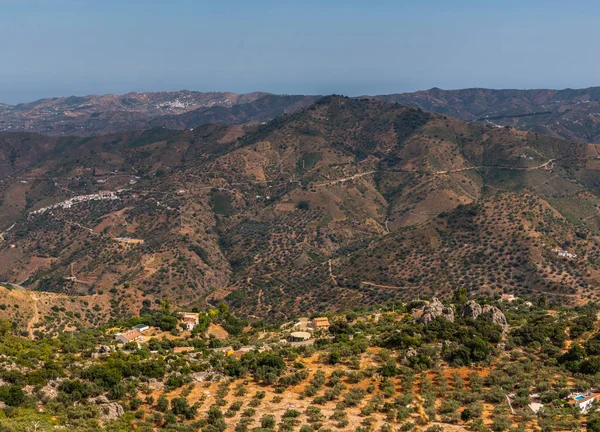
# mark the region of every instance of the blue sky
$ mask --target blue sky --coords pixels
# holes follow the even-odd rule
[[[188,89],[203,91],[217,91],[321,94],[336,93],[351,95],[391,93],[438,87],[449,89],[471,87],[512,88],[576,88],[600,85],[600,2],[595,1],[427,0],[365,1],[341,0],[268,1],[104,0],[0,0],[0,102],[15,103],[53,96]]]

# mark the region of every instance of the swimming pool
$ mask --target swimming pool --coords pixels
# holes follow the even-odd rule
[[[585,398],[585,396],[583,395],[578,395],[580,396],[576,396],[574,399],[577,401],[579,401]]]

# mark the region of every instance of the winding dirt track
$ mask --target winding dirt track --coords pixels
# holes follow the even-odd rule
[[[517,167],[497,165],[485,165],[475,166],[457,169],[452,170],[438,171],[434,174],[446,174],[471,170],[482,168],[491,168],[511,170],[520,171],[530,171],[539,169],[543,168],[547,168],[555,162],[555,159],[551,159],[546,162],[540,165],[532,167]]]
[[[381,288],[396,289],[403,289],[403,287],[396,286],[386,285],[377,284],[372,282],[366,281],[361,281],[362,286],[363,285],[367,285]]]

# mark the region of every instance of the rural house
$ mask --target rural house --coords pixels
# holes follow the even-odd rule
[[[586,392],[588,393],[573,395],[571,400],[569,401],[569,405],[574,405],[580,408],[582,412],[587,411],[593,402],[600,398],[600,393]]]
[[[126,344],[127,343],[135,341],[143,340],[142,334],[141,334],[139,330],[133,329],[132,329],[122,333],[118,333],[114,336],[118,342]]]
[[[133,330],[138,330],[141,334],[149,329],[149,326],[144,324],[140,324],[132,327]]]
[[[187,330],[191,331],[192,330],[199,324],[199,314],[197,313],[184,312],[180,315],[182,315],[182,320],[183,322],[186,326]]]
[[[328,330],[330,326],[330,323],[327,317],[317,317],[312,320],[312,328],[315,330]]]
[[[500,300],[503,301],[510,303],[511,303],[519,298],[517,297],[512,294],[502,294]]]

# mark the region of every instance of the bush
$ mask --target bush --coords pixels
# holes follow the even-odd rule
[[[25,394],[20,386],[14,385],[9,386],[5,385],[0,387],[0,401],[4,402],[9,406],[16,407],[21,405],[25,400]]]
[[[275,427],[276,421],[274,416],[270,415],[264,415],[261,419],[261,427],[265,429],[271,429]]]

